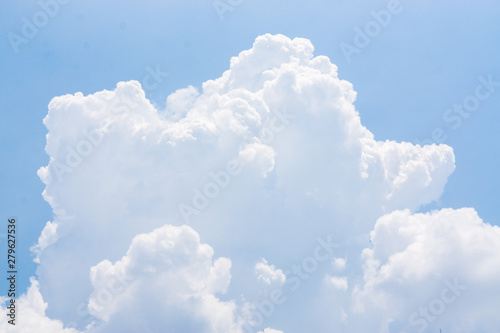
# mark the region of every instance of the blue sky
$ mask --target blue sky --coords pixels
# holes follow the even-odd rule
[[[2,3],[0,13],[0,56],[1,70],[0,109],[2,113],[1,152],[2,193],[0,199],[3,220],[13,216],[18,218],[18,259],[20,263],[19,290],[26,290],[36,269],[30,249],[36,242],[47,221],[53,220],[55,214],[41,195],[45,186],[36,174],[39,168],[48,164],[49,158],[44,149],[47,130],[42,121],[47,114],[47,106],[53,97],[81,92],[85,95],[104,90],[113,90],[119,81],[137,80],[142,83],[147,98],[159,109],[164,109],[167,96],[177,90],[191,85],[201,90],[202,82],[220,77],[229,67],[230,58],[251,47],[258,36],[268,33],[309,39],[315,48],[314,55],[326,55],[338,68],[339,77],[352,83],[357,96],[354,104],[363,123],[379,141],[391,140],[417,143],[432,137],[433,130],[440,127],[447,136],[445,143],[454,149],[456,169],[449,178],[442,196],[435,202],[419,208],[422,213],[432,209],[473,207],[485,222],[498,226],[500,150],[498,143],[500,86],[454,129],[443,118],[446,111],[475,93],[481,77],[500,83],[499,3],[494,1],[401,1],[399,14],[393,14],[388,24],[372,37],[368,45],[348,60],[340,47],[342,43],[355,44],[356,28],[364,29],[374,18],[371,13],[387,9],[387,1],[242,1],[220,19],[211,1],[99,1],[71,1],[60,5],[57,13],[17,50],[8,39],[9,33],[22,35],[23,17],[29,20],[42,9],[36,1]],[[144,83],[155,68],[169,74],[148,90]]]

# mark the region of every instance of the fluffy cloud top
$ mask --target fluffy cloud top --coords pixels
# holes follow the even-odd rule
[[[364,284],[354,292],[359,312],[377,312],[387,323],[394,321],[400,332],[421,332],[442,329],[447,332],[496,332],[500,326],[498,317],[493,318],[491,314],[500,312],[500,303],[495,299],[500,291],[498,280],[500,272],[500,228],[484,223],[470,207],[457,210],[449,209],[423,214],[412,214],[407,210],[394,212],[379,218],[371,235],[373,247],[363,250],[364,268]]]
[[[31,278],[31,284],[26,293],[16,300],[16,310],[17,316],[14,327],[4,318],[8,318],[9,310],[2,305],[0,309],[0,314],[3,318],[0,322],[0,332],[18,332],[67,333],[78,333],[78,331],[73,329],[64,329],[61,321],[47,318],[45,313],[48,305],[44,300],[39,290],[39,283],[33,278]],[[2,302],[8,300],[2,297]]]
[[[275,284],[279,286],[283,285],[286,281],[286,277],[281,269],[277,269],[272,265],[268,264],[267,260],[263,259],[255,265],[255,271],[258,279],[268,285]]]
[[[447,145],[422,146],[391,141],[379,141],[362,125],[354,104],[356,95],[350,82],[339,79],[336,66],[325,56],[315,56],[310,40],[266,35],[257,38],[252,48],[231,59],[229,69],[216,79],[206,81],[200,89],[193,87],[178,90],[167,98],[165,110],[157,110],[147,99],[138,81],[120,82],[113,91],[103,91],[86,96],[80,93],[53,98],[44,122],[48,130],[46,150],[51,162],[38,172],[46,187],[43,195],[53,208],[55,218],[43,231],[35,250],[39,262],[37,290],[39,301],[27,296],[35,318],[62,328],[62,322],[83,332],[113,332],[131,329],[147,332],[163,332],[165,328],[186,332],[239,332],[248,326],[248,309],[253,309],[264,320],[254,331],[275,332],[264,327],[276,327],[287,333],[310,331],[386,331],[398,325],[405,328],[407,317],[441,287],[457,275],[470,291],[483,285],[494,287],[492,264],[498,264],[495,246],[496,229],[483,223],[471,210],[451,210],[422,215],[413,211],[439,198],[455,165],[453,150]],[[331,233],[342,246],[339,253],[312,266],[317,237]],[[496,325],[489,312],[472,311],[469,322],[461,322],[473,333]],[[284,303],[269,305],[270,282],[289,292]],[[278,268],[292,268],[293,278],[288,280]],[[457,301],[455,313],[473,309]],[[373,247],[362,252],[377,218],[371,237]],[[496,311],[499,302],[480,292]],[[39,303],[49,304],[42,312]],[[331,283],[322,283],[326,275]]]
[[[135,237],[126,255],[114,264],[105,260],[90,269],[90,279],[94,289],[87,304],[92,315],[105,322],[98,327],[89,331],[114,332],[129,330],[141,331],[232,332],[238,332],[235,320],[235,305],[230,302],[223,302],[216,297],[215,293],[225,293],[231,278],[230,272],[231,262],[226,258],[213,259],[213,249],[206,244],[201,244],[198,234],[188,226],[178,227],[167,225],[146,234],[142,234]],[[144,309],[136,316],[138,306]],[[144,300],[141,305],[136,302],[140,299]]]

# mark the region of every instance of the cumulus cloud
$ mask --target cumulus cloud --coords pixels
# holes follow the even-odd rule
[[[345,269],[347,260],[344,258],[334,258],[332,262],[334,269],[341,271]]]
[[[274,265],[269,265],[267,260],[263,259],[255,265],[255,272],[258,279],[268,285],[275,284],[280,286],[284,284],[286,280],[286,276],[281,269],[276,269]]]
[[[47,247],[57,241],[57,224],[53,222],[48,221],[42,231],[37,243],[30,249],[35,256],[34,261],[35,263],[39,263],[39,256],[42,251]]]
[[[327,275],[326,278],[327,283],[332,287],[337,290],[342,291],[346,291],[348,288],[348,282],[347,277],[331,276]]]
[[[45,333],[79,333],[75,330],[70,328],[64,328],[62,322],[58,320],[52,320],[48,318],[45,313],[48,305],[43,299],[42,295],[40,294],[38,281],[33,278],[30,279],[31,284],[26,293],[16,300],[15,306],[16,308],[16,313],[15,326],[8,323],[10,310],[3,306],[0,309],[0,314],[3,318],[0,322],[0,331],[5,332],[13,332],[28,333],[32,332]],[[2,298],[2,301],[7,301],[7,298]]]
[[[258,328],[277,327],[291,333],[307,330],[323,331],[332,326],[331,311],[339,314],[339,324],[348,317],[349,293],[329,297],[332,288],[320,283],[325,274],[343,272],[339,285],[344,290],[364,273],[358,259],[377,218],[396,209],[410,209],[408,214],[440,197],[449,176],[455,168],[453,149],[445,145],[422,146],[391,141],[377,141],[371,132],[363,126],[354,105],[356,94],[351,83],[338,78],[337,67],[325,56],[315,56],[310,40],[279,35],[265,35],[257,38],[252,48],[231,59],[229,69],[218,78],[206,81],[200,88],[190,87],[178,90],[168,97],[165,110],[157,110],[148,100],[140,84],[135,81],[118,83],[115,89],[85,96],[81,93],[56,97],[51,102],[44,123],[48,130],[46,149],[51,161],[37,173],[45,184],[43,196],[52,207],[55,219],[46,226],[34,251],[39,264],[37,272],[41,295],[48,304],[47,317],[73,324],[80,330],[109,331],[144,321],[152,323],[142,331],[158,332],[160,326],[195,331],[232,332],[245,322],[238,314],[239,308],[252,308],[247,302],[261,302],[262,284],[256,283],[255,274],[264,282],[302,284],[300,290],[288,297],[296,299],[280,305],[276,315],[298,311],[304,307],[316,309],[317,318],[302,328],[298,318],[274,320],[274,310]],[[344,242],[342,251],[349,256],[350,268],[340,259],[333,262],[335,266],[318,264],[312,272],[302,272],[289,283],[277,267],[292,267],[313,255],[316,239],[323,234],[334,234],[336,239]],[[358,289],[357,302],[363,306],[369,298],[369,284]],[[135,304],[148,304],[138,310]]]
[[[89,332],[113,332],[129,330],[138,331],[169,331],[204,332],[238,332],[235,316],[235,304],[231,302],[223,302],[214,294],[226,292],[231,278],[230,272],[231,262],[226,258],[213,259],[213,249],[206,244],[201,244],[198,234],[188,226],[177,227],[166,225],[147,234],[142,234],[135,237],[125,256],[113,264],[106,259],[90,269],[90,279],[94,289],[89,299],[88,308],[93,315],[105,322]],[[142,300],[140,304],[146,310],[137,315],[138,300]]]
[[[364,268],[364,282],[354,293],[357,311],[361,313],[376,313],[379,318],[372,318],[374,327],[391,324],[394,328],[391,332],[425,332],[441,328],[447,332],[496,332],[500,326],[499,318],[491,314],[500,312],[500,303],[496,296],[500,291],[498,280],[500,272],[500,228],[483,222],[474,209],[465,208],[457,210],[448,209],[422,214],[411,214],[409,210],[397,211],[379,218],[371,234],[372,247],[363,250]],[[362,316],[367,320],[369,316]]]

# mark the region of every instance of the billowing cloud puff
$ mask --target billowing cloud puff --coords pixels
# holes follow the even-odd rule
[[[277,267],[298,269],[315,256],[316,238],[330,233],[343,242],[342,255],[349,255],[349,264],[339,261],[336,268],[328,264],[327,255],[308,273],[295,271],[292,279],[286,279],[283,290],[293,290],[296,300],[277,305],[255,331],[268,327],[278,327],[288,333],[310,330],[320,331],[331,325],[332,311],[343,322],[348,322],[345,303],[350,301],[347,292],[333,299],[326,299],[330,288],[320,281],[327,275],[337,276],[340,269],[350,288],[362,273],[358,257],[361,249],[367,246],[368,234],[377,218],[396,209],[416,209],[439,198],[455,166],[453,150],[445,145],[422,146],[391,141],[379,141],[362,125],[354,104],[356,95],[350,82],[339,79],[336,66],[325,56],[314,56],[312,43],[305,39],[266,35],[257,38],[252,48],[231,59],[230,68],[217,79],[206,81],[201,88],[190,87],[176,91],[167,98],[165,110],[158,110],[148,101],[140,84],[136,81],[120,82],[113,91],[103,91],[86,96],[80,93],[53,98],[44,122],[48,130],[46,151],[51,161],[38,172],[46,187],[43,194],[56,216],[46,227],[35,250],[39,264],[40,293],[48,304],[47,315],[82,330],[108,331],[124,323],[155,318],[148,330],[157,331],[156,323],[175,328],[177,314],[203,330],[232,330],[236,320],[234,304],[256,309],[267,297],[255,277],[255,263],[264,258]],[[297,310],[298,303],[325,316],[305,327],[278,314]],[[155,312],[140,307],[134,321],[130,322],[131,304],[148,304],[151,299]],[[189,224],[214,251],[199,243],[192,230],[180,226]],[[213,256],[231,258],[231,275],[226,258],[211,262]],[[192,313],[186,313],[189,301],[196,310]],[[224,299],[214,295],[227,289]],[[259,273],[265,280],[264,267],[259,266]],[[183,265],[176,257],[189,259]],[[214,311],[207,317],[208,307]],[[161,295],[170,295],[167,301]]]
[[[363,251],[364,266],[364,284],[354,292],[358,312],[372,314],[362,317],[367,321],[375,313],[379,318],[372,317],[374,327],[388,325],[391,333],[439,331],[440,327],[445,332],[497,332],[500,325],[500,320],[492,314],[500,312],[500,302],[497,296],[500,291],[499,279],[500,271],[500,228],[484,223],[470,207],[457,210],[449,209],[423,214],[412,214],[407,210],[394,212],[380,218],[371,234],[372,247]]]
[[[346,291],[348,288],[348,281],[346,277],[332,276],[327,275],[326,278],[326,282],[332,287],[337,290],[344,291]]]
[[[34,262],[39,263],[39,256],[42,251],[47,247],[57,241],[57,224],[49,221],[46,224],[38,240],[37,244],[31,247],[31,252],[35,255]]]
[[[267,328],[262,331],[258,332],[259,333],[283,333],[283,331],[276,330],[271,328]]]
[[[340,271],[345,269],[347,261],[345,258],[334,258],[332,263],[334,268]]]
[[[39,283],[33,278],[30,279],[31,284],[26,293],[19,298],[15,300],[14,306],[15,310],[15,317],[9,317],[10,309],[2,306],[0,309],[0,314],[3,318],[0,322],[0,332],[15,332],[26,333],[30,332],[45,333],[78,333],[76,330],[63,328],[63,323],[58,320],[52,320],[46,317],[45,312],[47,308],[48,304],[44,301],[42,296],[39,291]],[[7,301],[9,307],[12,307],[9,299],[2,297],[2,301]],[[12,323],[8,322],[13,319]]]
[[[276,269],[274,265],[269,265],[267,260],[263,259],[255,265],[255,272],[258,279],[268,285],[275,284],[279,286],[283,285],[286,281],[286,277],[281,269]]]
[[[219,300],[214,294],[225,293],[230,281],[230,260],[223,258],[213,260],[213,249],[205,244],[201,244],[197,233],[188,226],[178,227],[167,225],[147,234],[142,234],[135,237],[126,255],[114,264],[105,260],[90,269],[90,279],[94,289],[90,297],[88,308],[93,315],[104,322],[91,332],[145,331],[200,332],[238,332],[235,316],[235,304]]]

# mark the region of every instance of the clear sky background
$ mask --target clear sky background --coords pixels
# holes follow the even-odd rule
[[[49,161],[44,149],[46,129],[42,122],[47,113],[47,105],[53,97],[80,91],[85,95],[106,89],[113,90],[117,82],[132,80],[143,82],[149,71],[158,68],[169,75],[153,88],[144,87],[147,97],[160,109],[164,107],[167,96],[176,90],[190,85],[200,88],[203,81],[219,77],[228,68],[230,58],[251,47],[256,37],[267,33],[308,38],[315,47],[315,55],[327,55],[338,67],[339,77],[352,83],[358,95],[355,104],[363,123],[380,142],[386,139],[416,143],[431,138],[435,128],[441,128],[447,137],[445,143],[453,147],[457,165],[439,202],[421,209],[474,207],[485,222],[499,226],[498,212],[500,169],[499,126],[500,87],[455,129],[443,119],[447,109],[473,95],[481,77],[500,82],[500,2],[491,0],[467,1],[419,1],[401,0],[401,11],[357,53],[347,59],[341,48],[342,42],[355,46],[356,28],[364,29],[373,18],[371,12],[387,8],[387,1],[258,1],[245,0],[219,18],[211,0],[170,1],[73,1],[60,5],[57,14],[22,44],[14,48],[8,37],[10,32],[22,36],[23,18],[31,19],[42,7],[35,1],[3,1],[0,7],[0,107],[2,120],[0,133],[1,177],[0,210],[3,221],[12,216],[18,217],[18,259],[21,266],[19,289],[25,290],[36,270],[29,248],[35,244],[45,223],[53,218],[51,209],[41,196],[44,186],[35,172]]]

